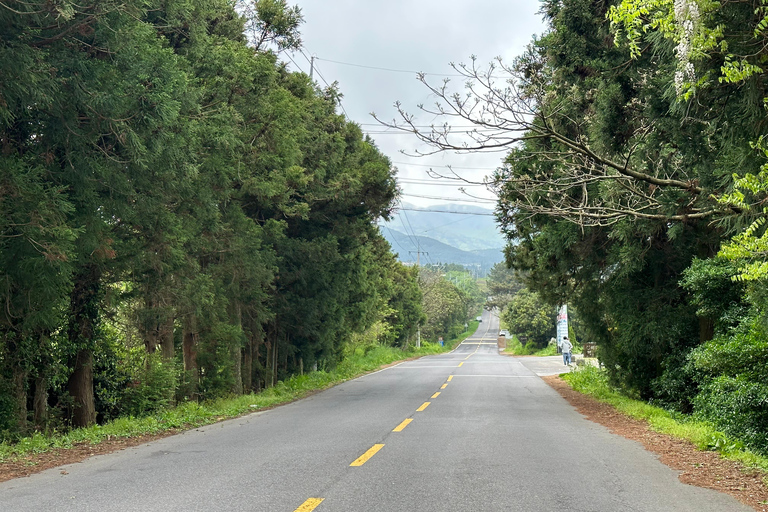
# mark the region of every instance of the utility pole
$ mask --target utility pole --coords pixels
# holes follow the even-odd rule
[[[417,241],[417,251],[413,251],[409,251],[409,254],[416,252],[417,256],[417,269],[420,275],[420,254],[424,253],[424,254],[428,256],[429,252],[422,252],[420,249],[420,244],[418,244],[418,238]],[[417,340],[416,342],[417,348],[420,348],[420,324],[417,329]],[[419,277],[416,278],[420,281]]]
[[[311,55],[310,60],[310,78],[311,82],[313,80],[314,64],[315,56],[313,55]]]

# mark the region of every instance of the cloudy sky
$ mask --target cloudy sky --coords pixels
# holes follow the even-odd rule
[[[401,153],[424,149],[412,135],[400,134],[379,125],[370,115],[373,111],[382,119],[391,120],[398,116],[393,104],[398,100],[408,112],[418,114],[417,104],[433,105],[436,100],[416,78],[416,72],[424,72],[431,83],[439,84],[448,75],[456,75],[449,63],[467,63],[474,54],[484,65],[500,55],[507,63],[521,53],[534,34],[541,34],[543,29],[537,0],[487,0],[483,3],[458,0],[289,0],[289,4],[297,4],[302,10],[305,22],[302,28],[303,52],[283,55],[292,67],[310,73],[309,57],[315,57],[315,80],[322,86],[338,81],[343,96],[342,105],[348,117],[372,136],[381,150],[390,158],[398,169],[398,177],[403,193],[403,201],[422,206],[445,203],[450,199],[492,208],[493,202],[477,202],[459,192],[457,184],[432,179],[427,175],[430,168],[447,173],[446,164],[466,178],[479,182],[497,167],[502,157],[499,153],[462,155],[444,153],[423,157],[410,157]],[[494,197],[481,186],[469,186],[467,192],[486,199]],[[428,125],[442,121],[422,113],[417,116],[417,124]],[[463,86],[463,78],[452,77],[452,83],[459,91]]]

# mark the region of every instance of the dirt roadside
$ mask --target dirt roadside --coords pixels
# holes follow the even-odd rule
[[[681,482],[726,493],[759,512],[768,512],[768,485],[764,482],[768,476],[763,472],[747,469],[738,462],[723,459],[715,452],[698,450],[692,443],[663,434],[651,430],[646,422],[636,420],[617,411],[609,405],[577,392],[557,375],[541,377],[544,381],[557,391],[587,419],[607,427],[611,432],[639,442],[648,450],[658,455],[661,462],[673,469],[680,471],[679,477]]]

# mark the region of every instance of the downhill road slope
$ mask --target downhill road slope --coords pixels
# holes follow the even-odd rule
[[[556,511],[750,511],[727,495],[680,484],[675,473],[636,443],[609,433],[605,428],[585,420],[569,404],[517,359],[500,356],[495,344],[498,322],[487,311],[478,331],[453,352],[404,363],[358,378],[303,400],[282,407],[195,430],[137,447],[0,484],[0,511],[190,511],[194,510],[293,511]]]

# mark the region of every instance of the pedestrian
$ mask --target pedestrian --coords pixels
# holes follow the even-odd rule
[[[573,346],[568,337],[564,335],[561,345],[562,352],[564,364],[570,366],[571,360],[571,353]]]

